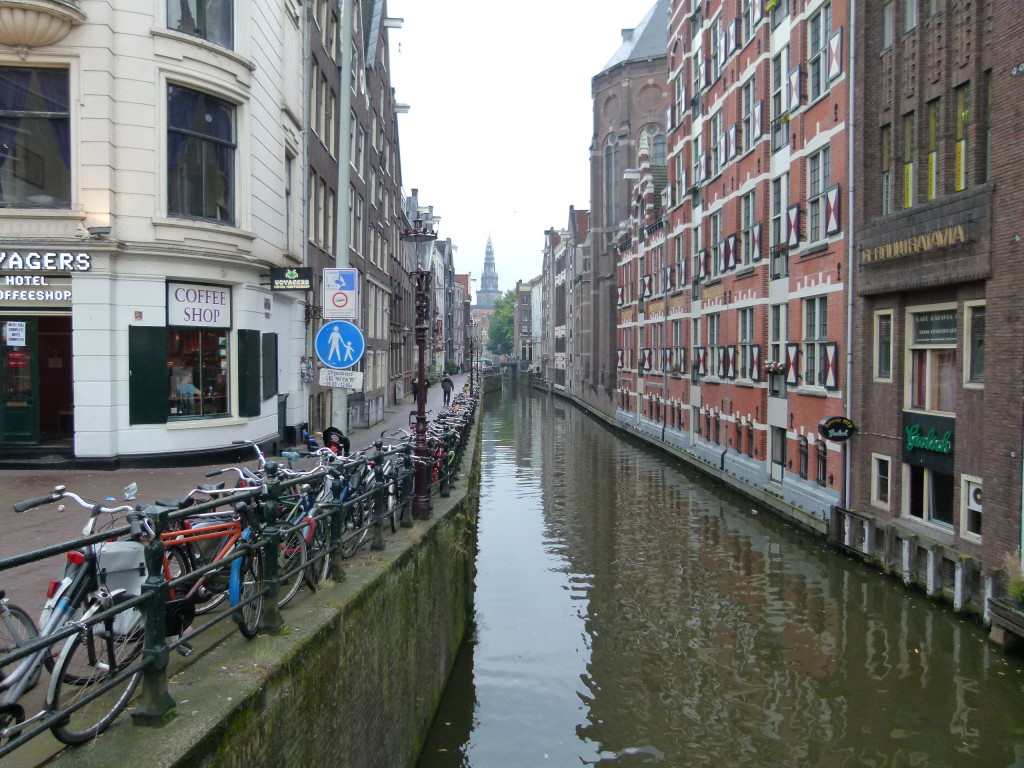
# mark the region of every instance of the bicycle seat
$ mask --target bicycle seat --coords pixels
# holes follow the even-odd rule
[[[196,486],[198,490],[206,492],[217,491],[223,490],[226,487],[224,482],[219,483],[211,484],[200,484]]]
[[[173,509],[184,509],[193,505],[195,501],[190,495],[175,499],[158,499],[154,502],[157,506],[166,507]]]

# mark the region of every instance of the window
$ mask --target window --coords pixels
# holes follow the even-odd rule
[[[951,475],[914,465],[903,465],[907,478],[906,487],[906,511],[908,515],[945,526],[952,527],[954,523],[953,501],[954,497],[954,481]]]
[[[755,227],[757,223],[755,191],[753,190],[741,197],[741,223],[742,231],[741,236],[742,240],[741,259],[743,265],[750,265],[756,255],[754,250],[755,244]]]
[[[827,298],[823,296],[804,300],[804,361],[804,385],[809,386],[823,386],[825,382],[824,376],[827,369],[827,359],[826,355],[828,335]]]
[[[167,0],[167,25],[169,29],[196,37],[229,49],[233,48],[233,0]]]
[[[891,124],[881,127],[880,143],[881,197],[881,215],[889,215],[892,211],[892,191],[891,168]]]
[[[827,92],[829,83],[828,72],[828,40],[831,29],[831,3],[825,3],[820,10],[812,15],[808,22],[808,74],[810,101],[815,101]]]
[[[290,251],[292,244],[292,219],[293,215],[292,208],[293,202],[292,179],[294,168],[294,157],[290,155],[286,155],[285,159],[284,180],[284,221],[283,225],[284,233],[284,247],[286,251]]]
[[[655,166],[666,166],[666,141],[665,136],[656,125],[650,124],[643,129],[642,133],[647,135],[648,141],[648,154],[650,165]]]
[[[168,85],[168,213],[172,216],[201,219],[234,224],[234,176],[236,141],[235,108],[232,104],[207,94],[179,86]]]
[[[741,0],[740,17],[739,38],[736,43],[740,48],[751,38],[753,26],[753,17],[752,13],[753,3],[760,0]]]
[[[787,94],[788,60],[788,45],[780,53],[772,58],[771,65],[771,89],[772,151],[778,151],[789,144],[789,123],[782,119],[788,108]]]
[[[712,81],[716,80],[720,77],[723,67],[726,54],[722,44],[724,40],[722,30],[722,17],[720,14],[712,21],[710,31],[710,49],[709,53],[712,67]]]
[[[904,32],[910,32],[916,27],[917,21],[917,0],[904,0]]]
[[[720,174],[725,161],[724,155],[724,140],[722,116],[721,109],[711,117],[709,139],[711,143],[711,152],[712,156],[711,171],[711,176],[714,177]]]
[[[228,331],[224,329],[170,328],[168,334],[169,418],[192,418],[204,416],[222,416],[228,414]]]
[[[614,135],[608,135],[604,151],[604,225],[609,228],[613,228],[619,222],[619,191],[621,179],[621,174],[618,138]],[[613,237],[613,233],[609,233],[609,237]]]
[[[754,427],[753,422],[747,422],[747,453],[748,457],[753,458],[754,456]]]
[[[961,191],[967,187],[967,170],[968,132],[970,124],[970,98],[969,83],[955,89],[956,115],[954,181],[954,191]]]
[[[872,453],[871,460],[871,502],[873,506],[889,509],[890,503],[891,461],[890,457]]]
[[[940,123],[939,100],[936,99],[928,103],[928,137],[927,178],[927,200],[933,200],[938,195],[938,148],[940,132]]]
[[[710,271],[709,278],[713,278],[718,276],[720,271],[719,256],[718,249],[725,247],[722,243],[722,213],[720,209],[709,217],[710,232],[709,230],[710,243],[714,251],[710,259]]]
[[[826,486],[828,482],[827,457],[827,445],[823,440],[816,443],[816,480],[818,485],[822,487]]]
[[[753,108],[757,100],[757,94],[755,86],[755,78],[751,77],[741,88],[741,110],[742,114],[740,124],[742,148],[743,153],[750,150],[753,146],[755,136],[760,130],[760,126],[755,124]]]
[[[955,411],[956,389],[956,311],[954,307],[908,312],[910,370],[909,407],[927,411],[950,412]]]
[[[962,474],[961,479],[961,500],[960,531],[961,535],[967,535],[981,538],[982,532],[982,478]]]
[[[827,146],[808,157],[808,242],[813,242],[824,239],[825,195],[830,179],[830,150]]]
[[[967,304],[965,308],[966,322],[965,347],[967,358],[965,366],[965,383],[969,384],[980,385],[984,382],[985,352],[985,336],[986,308],[984,304]]]
[[[903,117],[903,208],[910,208],[914,203],[914,115],[912,111]]]
[[[992,70],[984,72],[982,113],[982,124],[984,128],[985,143],[983,160],[984,166],[981,176],[984,181],[991,181],[991,147],[992,125],[992,97],[993,83]]]
[[[769,360],[783,364],[786,360],[786,345],[788,337],[788,304],[772,304],[769,309]],[[768,375],[769,385],[769,394],[780,397],[786,394],[785,384],[786,376],[780,375]]]
[[[71,202],[69,84],[69,70],[57,68],[0,67],[0,202],[3,206],[69,208]]]
[[[738,350],[739,358],[737,362],[738,368],[737,376],[741,379],[750,380],[754,378],[756,372],[754,368],[755,363],[754,356],[754,307],[737,309],[738,331]]]
[[[809,474],[808,471],[808,440],[806,436],[801,436],[799,440],[798,465],[799,475],[801,479],[807,479]]]
[[[892,311],[875,312],[874,319],[874,376],[875,380],[891,381],[892,375]]]
[[[772,470],[770,475],[771,479],[781,483],[784,474],[786,465],[786,449],[787,437],[785,428],[772,426],[771,429],[771,456]]]
[[[719,369],[718,360],[718,354],[721,341],[721,317],[719,313],[707,314],[706,320],[707,324],[708,361],[709,375],[714,376],[723,376],[723,371]]]
[[[882,15],[882,48],[885,49],[891,48],[894,42],[895,16],[895,5],[894,0],[883,0]]]
[[[771,20],[772,28],[775,29],[788,15],[789,0],[778,0],[771,11]]]
[[[771,243],[773,247],[772,254],[771,277],[776,278],[788,276],[788,254],[785,247],[781,248],[775,247],[786,243],[786,208],[788,204],[788,173],[784,173],[772,180],[771,221]]]

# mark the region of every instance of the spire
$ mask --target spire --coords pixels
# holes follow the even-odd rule
[[[485,252],[485,259],[480,288],[477,292],[477,309],[493,309],[495,301],[502,296],[498,284],[498,276],[495,266],[494,253],[491,238],[488,236]]]

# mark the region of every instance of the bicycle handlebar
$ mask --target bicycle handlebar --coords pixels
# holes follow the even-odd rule
[[[13,508],[16,513],[23,513],[28,511],[33,508],[59,500],[61,497],[56,494],[52,494],[42,497],[38,497],[22,501],[14,504]]]

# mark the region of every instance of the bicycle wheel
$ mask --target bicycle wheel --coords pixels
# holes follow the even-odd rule
[[[401,506],[398,496],[397,484],[393,482],[388,486],[385,496],[385,516],[389,523],[392,534],[396,532],[398,527],[398,522]]]
[[[280,588],[278,599],[278,607],[282,608],[293,599],[301,587],[307,561],[307,549],[302,533],[302,529],[296,529],[285,535],[285,540],[279,545],[278,566],[279,570]]]
[[[22,646],[38,636],[39,632],[32,618],[19,606],[12,604],[8,604],[5,611],[0,617],[0,655],[5,655]],[[30,675],[26,690],[31,690],[38,682],[43,665],[39,663]],[[16,668],[21,662],[15,663],[2,674],[8,674]]]
[[[305,578],[311,590],[315,590],[319,587],[320,583],[328,578],[330,569],[330,557],[329,553],[330,541],[329,526],[325,518],[312,523],[314,529],[307,546],[307,555],[309,559],[309,564],[306,571]]]
[[[264,589],[264,572],[261,552],[253,550],[232,563],[232,571],[230,593],[232,604],[236,605],[248,601],[236,609],[233,615],[243,636],[250,639],[256,636],[262,616],[266,594],[255,595]]]
[[[63,649],[51,680],[48,708],[55,711],[74,707],[87,697],[93,695],[131,665],[142,651],[144,632],[142,622],[138,621],[127,634],[119,634],[114,631],[114,619],[110,618],[100,624],[93,625],[68,640]],[[142,676],[140,669],[114,684],[95,698],[69,713],[50,728],[54,736],[64,744],[75,745],[88,741],[108,727],[129,702]]]
[[[341,543],[341,554],[343,558],[351,558],[363,543],[367,535],[370,515],[365,506],[366,502],[356,502],[349,506],[346,512]]]

